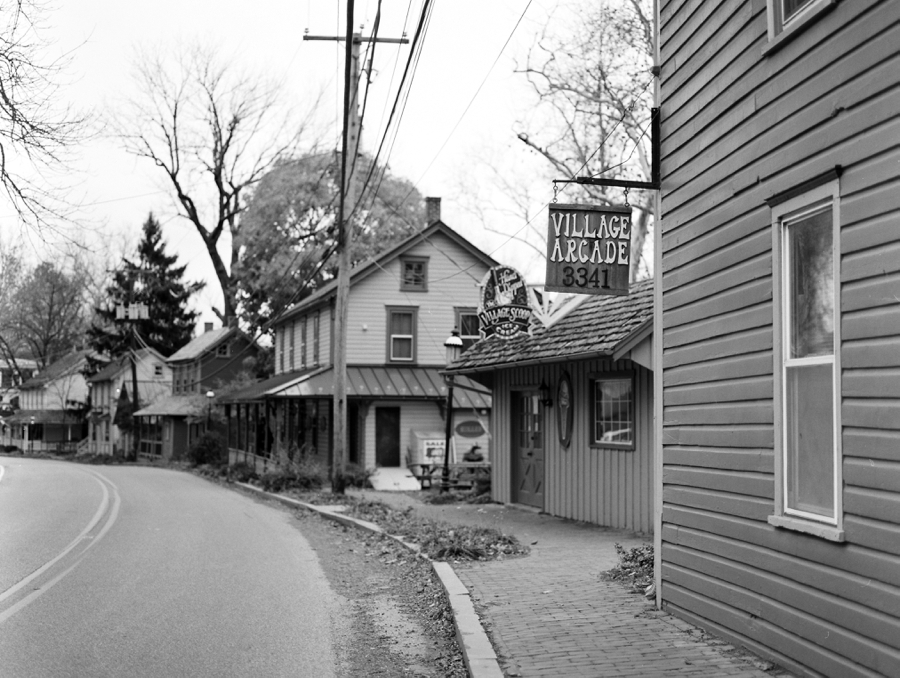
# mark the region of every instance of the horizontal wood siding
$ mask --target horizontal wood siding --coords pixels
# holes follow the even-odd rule
[[[545,408],[544,509],[549,514],[586,522],[648,534],[652,532],[653,471],[652,466],[652,372],[628,360],[595,360],[566,364],[572,381],[574,409],[572,440],[567,450],[559,443],[555,407]],[[511,502],[511,412],[512,394],[519,390],[535,389],[544,381],[554,391],[563,367],[557,363],[538,366],[503,370],[496,373],[492,416],[493,422],[493,495],[496,501]],[[635,450],[592,447],[589,442],[591,419],[590,374],[614,372],[633,371],[635,404]]]
[[[444,421],[437,403],[433,401],[383,401],[379,400],[371,403],[368,409],[364,427],[365,434],[364,445],[365,468],[375,468],[376,464],[375,447],[375,410],[379,407],[400,407],[400,458],[401,466],[405,464],[405,459],[411,443],[411,431],[418,431],[424,433],[438,433],[443,439]]]
[[[417,307],[418,315],[416,358],[419,365],[443,365],[446,361],[446,352],[443,344],[456,324],[454,306],[477,307],[479,292],[478,285],[487,271],[485,264],[444,235],[439,233],[409,250],[407,256],[428,257],[428,292],[408,292],[400,290],[401,258],[392,260],[351,288],[347,342],[348,364],[384,364],[387,359],[387,306]]]
[[[663,433],[662,599],[664,607],[796,670],[835,676],[900,675],[900,166],[900,3],[887,1],[842,2],[765,57],[767,8],[764,0],[663,0],[661,7],[662,209]],[[766,199],[829,170],[840,164],[841,403],[844,544],[768,525],[775,502],[772,219]]]

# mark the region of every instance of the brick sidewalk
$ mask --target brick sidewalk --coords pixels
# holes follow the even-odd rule
[[[528,557],[484,563],[453,563],[453,568],[472,595],[483,624],[490,635],[506,676],[664,677],[670,676],[762,678],[791,675],[708,634],[658,609],[641,595],[632,594],[618,583],[600,581],[600,573],[616,565],[615,542],[629,548],[644,542],[634,534],[585,525],[501,505],[427,505],[405,494],[366,492],[366,496],[398,507],[413,506],[419,515],[456,524],[473,524],[494,527],[530,545],[532,552]]]

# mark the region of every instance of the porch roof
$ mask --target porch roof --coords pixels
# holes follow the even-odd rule
[[[61,424],[66,423],[71,424],[81,421],[81,417],[60,409],[58,410],[19,410],[15,414],[3,418],[4,423],[9,424]]]
[[[446,371],[452,374],[488,372],[497,368],[536,363],[615,355],[623,345],[629,344],[639,335],[652,333],[653,299],[653,280],[634,283],[628,296],[590,296],[549,327],[541,326],[539,322],[530,335],[522,335],[508,340],[494,336],[476,343],[463,353]]]
[[[204,412],[205,405],[205,396],[194,394],[189,395],[171,395],[164,398],[137,411],[134,416],[195,416]]]
[[[348,366],[348,372],[347,397],[361,399],[413,399],[436,400],[446,398],[447,388],[438,367],[354,366]],[[277,383],[278,377],[254,385],[256,389],[248,388],[228,396],[227,402],[245,402],[268,398],[329,398],[333,396],[334,378],[333,367],[317,369],[300,375],[296,373],[278,376],[290,378]],[[484,388],[464,377],[457,380],[454,395],[454,408],[491,408],[491,396]],[[272,385],[262,390],[268,384]]]

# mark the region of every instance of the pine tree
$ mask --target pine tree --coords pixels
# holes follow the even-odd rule
[[[166,254],[160,226],[151,213],[143,226],[143,237],[138,246],[136,261],[124,257],[120,267],[114,272],[112,284],[107,288],[108,300],[103,306],[95,308],[95,318],[87,335],[93,349],[111,357],[123,356],[132,346],[132,326],[137,331],[140,346],[149,346],[167,357],[189,342],[199,313],[186,309],[190,297],[204,287],[204,283],[187,283],[182,280],[187,266],[176,266],[177,257]],[[147,304],[150,318],[129,322],[116,321],[116,307],[133,303]]]

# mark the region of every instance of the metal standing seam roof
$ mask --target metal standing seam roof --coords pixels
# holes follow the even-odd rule
[[[206,404],[200,401],[198,396],[206,398],[197,393],[188,395],[171,395],[145,407],[136,412],[134,416],[195,416],[201,414],[205,411]]]
[[[439,400],[447,397],[447,387],[441,375],[442,367],[349,366],[347,370],[348,380],[347,389],[348,397],[364,399],[412,399]],[[331,366],[314,370],[302,375],[293,374],[281,375],[230,395],[221,402],[244,402],[266,398],[296,398],[333,397],[334,372]],[[491,396],[484,388],[463,377],[458,380],[461,390],[466,389],[464,393],[454,392],[454,407],[485,409],[491,407]]]
[[[537,362],[556,361],[582,357],[612,355],[618,346],[651,323],[653,314],[653,280],[634,283],[628,296],[590,296],[548,328],[538,324],[530,335],[522,335],[508,340],[494,336],[476,343],[448,368],[449,373],[460,374],[488,371],[498,368]]]
[[[4,423],[9,424],[73,424],[81,422],[81,417],[63,410],[57,410],[21,410],[3,419]]]

